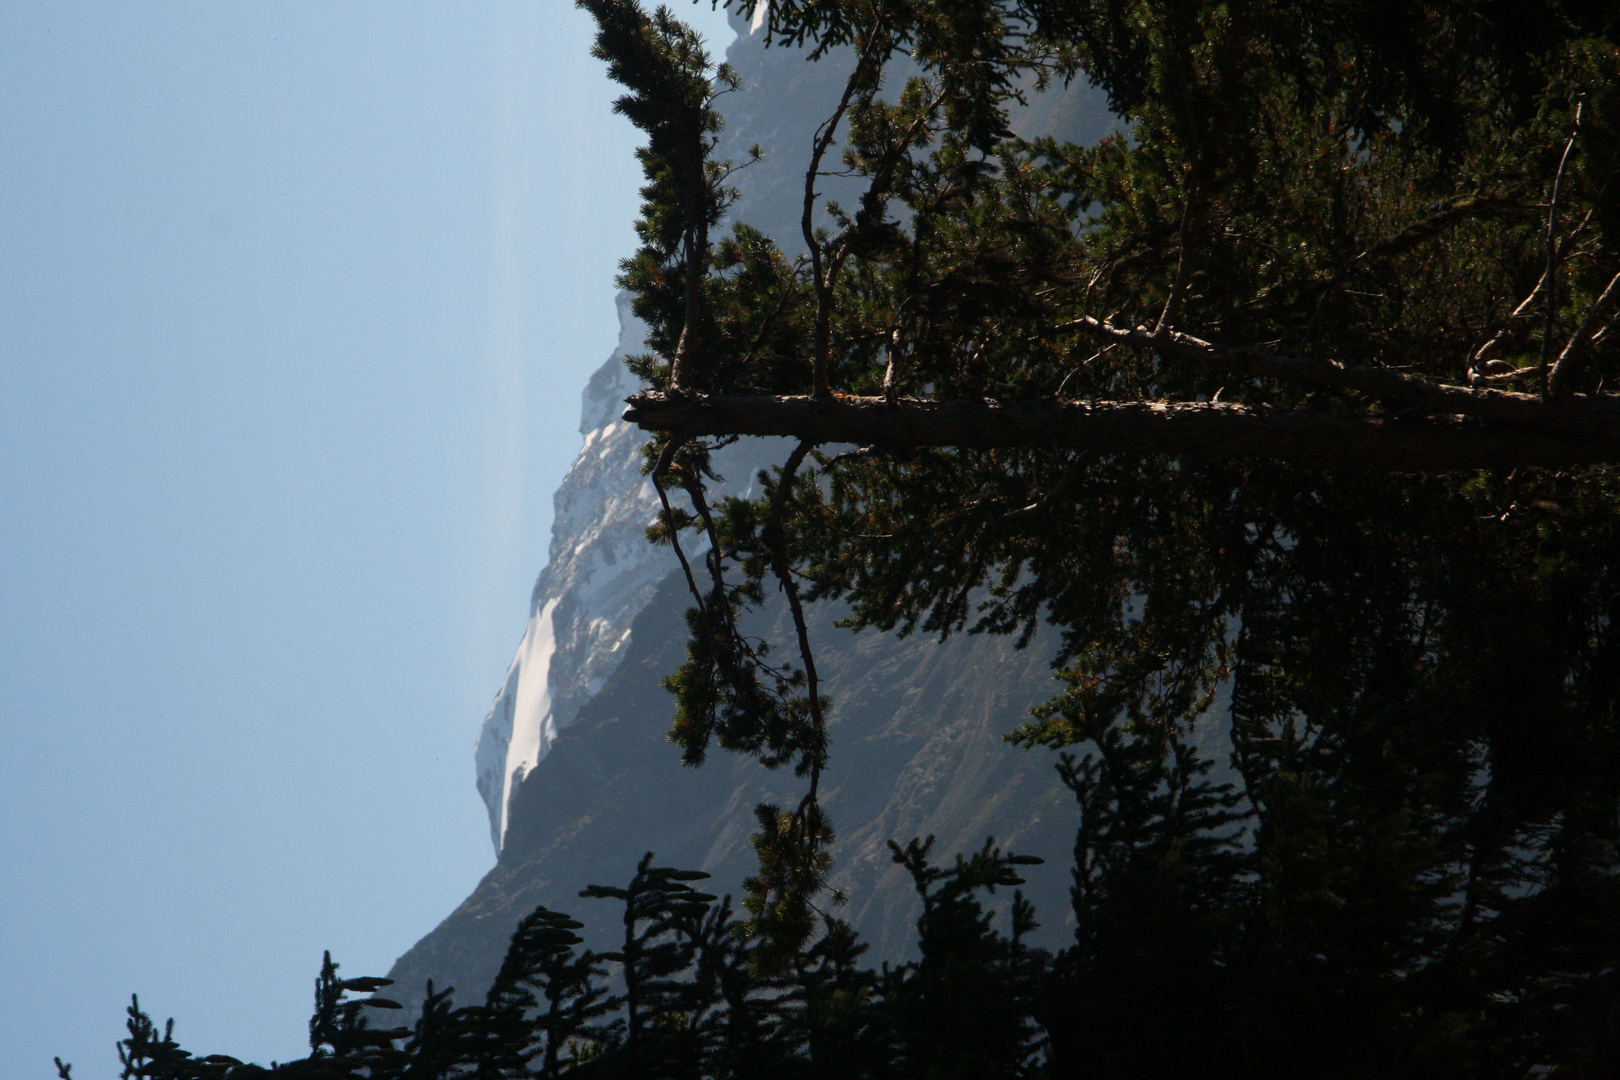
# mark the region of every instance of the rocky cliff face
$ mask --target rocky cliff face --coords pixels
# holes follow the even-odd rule
[[[623,883],[644,851],[655,851],[661,863],[710,871],[715,891],[735,890],[751,867],[755,803],[797,801],[800,781],[718,752],[702,768],[686,769],[665,737],[671,702],[658,680],[681,662],[688,595],[670,552],[643,539],[658,502],[639,470],[642,436],[618,419],[622,398],[636,388],[620,360],[640,347],[642,329],[620,299],[621,346],[584,389],[580,453],[558,493],[550,560],[535,586],[527,632],[480,734],[475,760],[499,861],[464,903],[395,964],[398,998],[416,1004],[426,979],[455,986],[463,1002],[484,993],[516,922],[537,904],[573,913],[587,923],[587,940],[604,941],[616,916],[577,896],[588,883]],[[1012,749],[999,738],[1052,690],[1041,641],[1020,652],[1005,638],[956,638],[944,643],[852,633],[834,627],[837,612],[822,605],[811,621],[818,662],[834,704],[830,728],[834,763],[823,781],[824,802],[839,833],[834,884],[850,897],[843,911],[883,958],[904,955],[918,908],[908,883],[889,857],[887,841],[935,834],[940,856],[979,847],[987,838],[1050,862],[1031,871],[1029,888],[1053,942],[1063,935],[1075,810],[1047,755]],[[727,55],[748,89],[730,98],[723,152],[738,157],[751,144],[765,148],[765,160],[743,171],[735,213],[796,251],[804,149],[839,93],[843,67],[836,58],[810,66],[793,49],[767,48],[736,21],[739,39]],[[1021,132],[1052,130],[1079,140],[1103,134],[1108,119],[1093,95],[1074,92],[1037,99],[1014,120]],[[759,466],[785,457],[786,448],[759,441],[727,450],[716,463],[737,489],[745,489]],[[790,639],[781,621],[767,631],[774,640]]]

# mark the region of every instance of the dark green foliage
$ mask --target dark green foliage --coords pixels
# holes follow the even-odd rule
[[[165,1025],[161,1034],[152,1019],[140,1009],[138,998],[132,996],[126,1023],[128,1036],[118,1044],[118,1056],[123,1068],[121,1074],[122,1080],[201,1080],[225,1075],[230,1061],[220,1056],[198,1059],[183,1049],[173,1037],[174,1020],[170,1019]],[[57,1060],[59,1072],[65,1076],[71,1068]]]
[[[410,1037],[402,1047],[408,1064],[402,1074],[416,1080],[448,1080],[461,1074],[461,1064],[475,1053],[472,1044],[477,1038],[473,1025],[467,1023],[469,1010],[457,1010],[453,1004],[453,987],[435,993],[433,982],[429,980],[421,1013],[413,1027]]]
[[[602,1002],[603,993],[579,985],[596,973],[589,954],[576,959],[572,948],[582,940],[572,932],[583,924],[541,906],[520,921],[475,1025],[481,1036],[475,1045],[476,1076],[483,1080],[530,1076],[530,1061],[543,1051],[545,1060],[535,1072],[547,1076],[557,1075],[559,1050],[593,1017],[611,1007],[611,1002]],[[536,1022],[529,1019],[539,1007],[538,990],[545,995],[547,1006]],[[537,1027],[548,1035],[543,1050],[533,1045]]]
[[[365,1063],[372,1053],[382,1048],[389,1048],[402,1031],[373,1029],[366,1010],[372,1008],[399,1009],[398,1003],[374,995],[376,991],[390,984],[391,980],[372,977],[341,979],[337,977],[338,966],[328,953],[324,953],[322,969],[316,983],[315,1010],[310,1023],[311,1059],[328,1058],[338,1062]],[[367,998],[348,998],[348,994],[368,994]]]
[[[361,1020],[378,998],[344,999],[387,980],[338,980],[328,957],[317,985],[316,1048],[307,1059],[264,1068],[221,1055],[195,1059],[133,1003],[121,1052],[126,1080],[287,1080],[654,1077],[727,1079],[1073,1077],[1519,1076],[1525,1062],[1565,1066],[1570,1075],[1601,1077],[1616,1058],[1615,926],[1594,916],[1613,902],[1614,877],[1569,863],[1556,869],[1571,883],[1540,890],[1495,924],[1490,950],[1460,932],[1458,889],[1411,898],[1394,915],[1344,906],[1322,926],[1331,889],[1378,892],[1377,869],[1316,855],[1329,874],[1283,896],[1267,881],[1264,850],[1238,830],[1255,817],[1189,742],[1164,747],[1114,733],[1084,757],[1065,756],[1061,772],[1083,808],[1073,873],[1074,944],[1054,955],[1028,945],[1037,915],[1017,890],[1034,859],[1000,851],[993,842],[945,867],[930,862],[932,839],[890,846],[918,895],[917,960],[873,969],[859,965],[865,949],[847,924],[825,916],[807,946],[785,956],[778,942],[751,944],[729,903],[691,887],[708,875],[641,864],[625,887],[591,886],[582,895],[621,904],[622,947],[607,953],[576,952],[578,922],[540,907],[521,922],[484,1004],[458,1008],[431,986],[413,1030],[376,1031]],[[1542,973],[1531,981],[1507,982],[1516,964]],[[1372,940],[1394,924],[1407,927],[1405,939]],[[1418,947],[1440,953],[1426,963],[1411,961]],[[1555,971],[1538,959],[1545,950],[1561,959]],[[1006,889],[1014,890],[1004,909],[991,904]],[[1452,917],[1424,918],[1425,904]],[[1385,874],[1404,888],[1400,865]]]
[[[1254,877],[1252,852],[1245,850],[1239,824],[1245,819],[1231,785],[1213,783],[1206,778],[1211,766],[1188,741],[1170,732],[1127,732],[1116,725],[1097,732],[1093,750],[1078,759],[1065,753],[1059,772],[1078,800],[1083,817],[1076,835],[1072,893],[1077,943],[1059,958],[1055,994],[1042,1017],[1052,1031],[1054,1060],[1075,1070],[1085,1067],[1106,1075],[1181,1068],[1198,1059],[1217,1070],[1232,1023],[1228,1013],[1244,995],[1241,906]]]
[[[398,1010],[398,1003],[375,996],[375,991],[390,984],[390,980],[370,977],[343,980],[337,977],[338,966],[326,953],[316,983],[315,1006],[309,1025],[311,1052],[307,1058],[266,1068],[219,1053],[196,1058],[173,1038],[174,1020],[168,1020],[161,1031],[134,996],[127,1011],[127,1036],[117,1044],[123,1080],[257,1080],[274,1076],[294,1080],[345,1080],[384,1076],[445,1077],[466,1075],[447,1067],[434,1071],[435,1053],[423,1053],[425,1044],[413,1039],[402,1051],[397,1045],[412,1033],[402,1028],[372,1028],[364,1010],[376,1008]],[[58,1060],[58,1072],[65,1080],[70,1068]],[[441,1050],[436,1060],[449,1060]],[[350,998],[354,993],[370,995],[363,998]]]

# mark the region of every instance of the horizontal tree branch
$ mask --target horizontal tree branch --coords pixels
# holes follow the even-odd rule
[[[1323,467],[1428,472],[1528,466],[1558,467],[1620,460],[1620,423],[1601,435],[1560,436],[1538,427],[1453,416],[1419,416],[1377,419],[1219,402],[1068,402],[1050,399],[1001,402],[989,399],[885,402],[882,397],[713,395],[645,393],[630,397],[624,419],[647,430],[687,437],[739,435],[792,437],[814,444],[842,443],[893,447],[1054,448],[1097,452],[1231,458],[1269,458]]]

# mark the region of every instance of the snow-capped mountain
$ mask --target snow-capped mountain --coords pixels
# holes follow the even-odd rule
[[[657,508],[657,496],[640,471],[644,435],[620,420],[624,398],[639,388],[622,361],[642,349],[646,328],[631,312],[627,295],[618,296],[620,337],[617,350],[587,383],[582,396],[582,449],[557,493],[549,560],[533,589],[527,630],[481,729],[475,753],[478,790],[488,810],[492,843],[501,852],[514,794],[588,698],[597,693],[620,662],[631,622],[650,600],[656,582],[675,567],[669,551],[652,548],[643,535]],[[740,195],[729,216],[767,230],[790,254],[803,247],[798,223],[803,167],[797,148],[808,145],[816,124],[837,101],[844,67],[836,56],[812,66],[797,49],[763,47],[760,18],[749,24],[732,17],[739,38],[726,56],[748,87],[773,87],[773,95],[742,93],[729,98],[719,155],[743,159],[752,145],[764,148],[765,156],[736,175]],[[769,457],[757,443],[717,454],[717,467],[742,490]],[[825,196],[853,193],[850,182],[834,178]]]
[[[655,550],[644,537],[659,505],[653,487],[640,473],[642,434],[620,419],[624,398],[638,387],[622,361],[642,348],[646,328],[631,312],[627,294],[618,296],[620,336],[617,350],[589,380],[583,392],[580,429],[585,442],[554,498],[555,513],[549,560],[533,588],[527,630],[481,729],[475,752],[478,790],[488,809],[492,841],[498,854],[505,836],[511,795],[549,750],[559,730],[575,719],[581,703],[597,692],[620,662],[633,618],[648,602],[658,581],[669,572],[667,553]]]

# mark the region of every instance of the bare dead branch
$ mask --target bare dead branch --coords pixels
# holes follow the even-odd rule
[[[1584,100],[1577,104],[1571,133],[1565,147],[1556,173],[1549,203],[1546,237],[1546,268],[1543,276],[1547,283],[1545,294],[1545,321],[1539,367],[1540,388],[1543,399],[1550,396],[1548,369],[1556,311],[1558,246],[1556,228],[1558,206],[1565,169],[1579,135]]]
[[[1478,370],[1511,335],[1514,324],[1533,315],[1533,307],[1542,294],[1548,279],[1545,270],[1530,292],[1502,322],[1495,334],[1476,350],[1470,359],[1471,366]],[[1562,260],[1568,247],[1584,230],[1590,222],[1594,210],[1589,208],[1581,222],[1558,242],[1557,260]]]
[[[1617,273],[1589,308],[1580,325],[1565,345],[1547,378],[1549,392],[1555,396],[1562,394],[1566,388],[1574,370],[1590,343],[1599,319],[1611,300],[1620,290],[1620,273]]]
[[[883,396],[886,401],[893,402],[898,392],[898,361],[901,348],[901,335],[899,325],[897,321],[890,333],[886,351],[886,363],[882,386]]]

